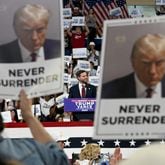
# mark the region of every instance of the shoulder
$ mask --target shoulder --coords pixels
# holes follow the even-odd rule
[[[61,42],[60,40],[46,39],[45,42],[44,46],[60,46]]]
[[[44,164],[51,164],[56,161],[57,164],[67,164],[68,161],[66,156],[64,152],[60,150],[60,149],[54,141],[50,141],[49,143],[45,144],[40,143],[32,139],[15,139],[10,141],[14,144],[14,148],[16,155],[16,159],[17,157],[20,161],[21,159],[23,163],[28,164],[40,164],[44,162]],[[34,159],[34,157],[36,161],[34,162],[32,162]],[[55,156],[52,156],[53,155]]]
[[[18,44],[18,40],[16,40],[6,43],[5,43],[1,45],[0,44],[0,48],[7,48],[19,46]]]
[[[88,86],[92,88],[96,88],[97,87],[91,84],[88,84]]]
[[[114,80],[108,82],[104,84],[103,83],[102,90],[102,97],[105,98],[113,98],[113,97],[115,98],[121,96],[119,95],[123,95],[123,93],[127,92],[127,91],[131,84],[134,84],[134,75],[132,74],[130,74],[123,77],[119,78],[118,78]]]
[[[104,86],[113,85],[117,85],[121,83],[125,83],[123,82],[127,83],[129,81],[134,79],[134,78],[133,74],[131,74],[115,79],[104,84],[103,83],[103,88]]]
[[[70,90],[75,89],[79,87],[77,83],[76,85],[74,85],[69,89],[72,89]]]
[[[44,46],[45,58],[46,59],[50,59],[54,58],[61,57],[61,41],[59,40],[46,39],[43,48]]]

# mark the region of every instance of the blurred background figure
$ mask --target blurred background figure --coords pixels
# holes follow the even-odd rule
[[[132,155],[125,160],[121,161],[122,162],[118,164],[120,165],[141,165],[139,164],[146,165],[164,165],[165,163],[165,155],[164,157],[165,151],[165,145],[158,143],[160,144],[157,143],[153,144],[152,145],[143,147],[133,153],[133,155]]]

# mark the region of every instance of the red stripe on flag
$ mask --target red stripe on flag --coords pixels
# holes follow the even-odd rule
[[[93,6],[93,9],[96,17],[96,21],[99,26],[102,24],[103,17],[99,10],[98,10],[97,6]]]
[[[103,2],[102,0],[101,3],[96,3],[93,7],[93,8],[96,18],[97,25],[100,27],[104,26],[103,25],[104,20],[110,19],[109,18],[109,12],[107,8]]]
[[[108,19],[109,17],[109,13],[107,9],[107,8],[103,2],[102,0],[100,6],[102,10],[102,12],[104,15],[104,19]]]
[[[123,18],[129,18],[129,16],[127,8],[126,9],[125,5],[121,7],[120,7],[122,12]]]
[[[83,9],[85,17],[87,14],[88,16],[89,10],[90,8],[86,2],[84,2],[84,8]]]

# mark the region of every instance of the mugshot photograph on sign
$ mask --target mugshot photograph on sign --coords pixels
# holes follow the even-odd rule
[[[18,93],[23,87],[30,98],[54,93],[62,91],[63,87],[63,77],[62,73],[63,67],[63,43],[61,39],[63,36],[63,31],[60,29],[63,24],[61,20],[62,10],[62,5],[59,1],[55,1],[49,0],[46,2],[41,2],[38,0],[34,1],[30,0],[15,0],[11,2],[2,0],[4,1],[1,4],[2,8],[0,17],[2,21],[2,27],[0,31],[1,36],[0,43],[0,90],[0,94],[3,98],[18,99]]]
[[[95,119],[97,124],[95,127],[95,137],[116,138],[135,138],[139,139],[144,138],[157,138],[165,135],[162,131],[164,121],[163,117],[165,113],[163,110],[164,109],[165,85],[165,48],[165,35],[164,31],[165,23],[165,17],[153,17],[151,18],[139,18],[123,20],[119,22],[118,20],[113,20],[105,22],[104,34],[106,37],[103,41],[103,48],[101,65],[103,69],[102,70],[101,79],[98,90],[98,93]]]

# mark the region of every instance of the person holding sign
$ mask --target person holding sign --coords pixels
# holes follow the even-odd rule
[[[18,63],[22,62],[41,61],[55,58],[60,57],[60,42],[61,41],[57,40],[46,39],[46,34],[50,17],[50,12],[44,6],[37,4],[27,4],[16,11],[14,16],[13,23],[14,30],[18,39],[6,44],[0,46],[0,62],[3,63]]]
[[[67,32],[71,40],[71,44],[72,48],[81,48],[85,47],[85,39],[88,35],[89,34],[89,30],[87,26],[85,25],[84,27],[80,26],[75,26],[72,28],[70,23],[70,26],[67,30]]]
[[[76,72],[76,76],[79,82],[75,85],[71,87],[69,91],[69,95],[68,98],[96,98],[96,87],[88,83],[88,72],[84,71],[85,70],[80,70]],[[93,112],[74,112],[73,115],[73,120],[77,121],[82,120],[93,120],[94,115]]]
[[[134,72],[124,77],[113,80],[107,83],[103,84],[101,96],[103,97],[101,98],[147,98],[145,97],[152,98],[158,98],[165,97],[165,36],[160,34],[147,34],[141,37],[134,43],[131,56],[131,61]]]
[[[63,150],[59,148],[58,144],[53,139],[44,128],[37,118],[34,117],[31,110],[31,100],[28,99],[24,90],[21,90],[20,95],[20,105],[22,116],[24,120],[29,127],[31,132],[34,139],[12,139],[6,138],[6,139],[1,136],[0,137],[1,141],[0,142],[0,151],[1,155],[7,155],[13,159],[18,160],[25,165],[31,165],[29,164],[38,165],[51,165],[55,164],[60,165],[67,165],[69,164],[68,159]],[[0,116],[0,134],[1,134],[4,128],[4,126],[1,115]]]

